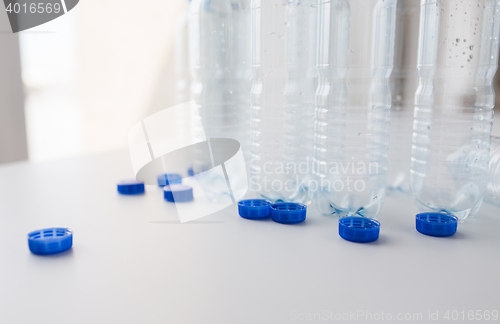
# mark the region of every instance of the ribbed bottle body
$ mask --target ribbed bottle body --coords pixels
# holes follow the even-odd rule
[[[490,153],[490,157],[487,188],[485,200],[490,203],[500,207],[500,138],[492,136],[491,141]]]
[[[315,161],[313,170],[319,187],[315,195],[317,205],[322,214],[336,214],[340,216],[355,215],[367,217],[377,217],[384,200],[386,189],[389,138],[389,124],[391,97],[389,82],[393,61],[396,10],[396,1],[330,0],[320,0],[319,5],[319,28],[318,59],[319,83],[316,95],[315,124]]]
[[[305,203],[310,203],[309,185],[311,172],[313,139],[313,105],[317,79],[316,68],[316,54],[317,6],[315,0],[253,0],[252,5],[252,60],[254,75],[254,81],[252,91],[252,148],[251,181],[253,190],[261,197],[274,201],[291,201]]]
[[[423,210],[445,211],[462,219],[474,214],[480,207],[484,197],[486,186],[490,153],[490,139],[494,102],[493,77],[497,69],[499,21],[499,0],[463,1],[449,0],[431,1],[423,0],[421,6],[418,58],[417,66],[419,78],[419,84],[415,98],[415,116],[413,130],[411,173],[411,188],[418,207]]]
[[[203,129],[199,128],[195,130],[197,138],[230,138],[239,141],[247,164],[249,164],[250,120],[250,95],[252,83],[251,76],[250,53],[250,0],[193,0],[190,9],[189,34],[190,38],[190,65],[193,77],[191,88],[192,97],[196,102],[201,122],[194,125],[202,125]],[[210,199],[216,200],[222,195],[229,195],[225,179],[205,179],[199,177]],[[211,167],[195,157],[194,168],[196,173],[205,171]]]

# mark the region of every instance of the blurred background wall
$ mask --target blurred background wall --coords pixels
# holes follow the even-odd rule
[[[21,78],[21,70],[19,50],[19,40],[18,35],[10,33],[10,26],[5,12],[0,12],[0,163],[6,163],[26,159],[28,155],[27,149],[24,107],[24,103],[23,84]]]
[[[173,48],[174,28],[177,18],[187,4],[187,0],[145,0],[138,2],[118,0],[84,0],[68,13],[59,18],[34,28],[18,33],[20,44],[22,76],[26,98],[25,103],[29,158],[34,161],[49,160],[123,148],[127,146],[127,135],[129,128],[144,116],[175,104]],[[0,41],[0,49],[6,46],[15,47],[13,42],[5,43],[6,36],[13,36],[7,23],[2,25],[3,37]],[[12,60],[0,52],[2,61]],[[0,11],[5,21],[6,17],[4,10]]]

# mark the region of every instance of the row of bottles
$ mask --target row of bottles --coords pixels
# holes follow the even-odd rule
[[[478,210],[485,194],[488,169],[491,126],[494,98],[492,79],[498,66],[499,0],[458,1],[454,0],[372,0],[192,0],[189,16],[189,59],[192,76],[191,94],[199,109],[205,133],[208,138],[229,137],[239,141],[245,154],[252,194],[273,201],[315,202],[322,214],[352,215],[375,217],[379,214],[386,192],[412,192],[419,209],[449,212],[462,219]],[[227,193],[216,186],[218,179],[208,179],[205,185],[213,200]],[[197,172],[205,171],[207,166],[194,164]]]

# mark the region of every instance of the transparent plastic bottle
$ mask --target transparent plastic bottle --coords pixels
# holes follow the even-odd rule
[[[333,0],[319,2],[319,32],[318,57],[319,83],[316,95],[315,128],[315,164],[313,169],[319,188],[315,195],[316,204],[323,215],[336,214],[342,217],[352,215],[372,218],[377,217],[383,204],[386,189],[389,136],[389,123],[391,99],[389,79],[393,64],[396,5],[396,0]]]
[[[444,0],[422,0],[421,5],[420,28],[418,52],[418,65],[419,85],[415,98],[415,116],[413,134],[411,173],[411,188],[418,207],[423,210],[443,211],[464,219],[478,210],[484,198],[488,174],[488,164],[490,156],[490,139],[494,101],[494,92],[492,82],[497,66],[498,57],[499,17],[499,0],[466,1]]]
[[[251,6],[252,26],[252,62],[254,74],[254,81],[252,89],[252,140],[251,183],[253,191],[259,196],[272,201],[290,201],[308,204],[311,200],[309,189],[313,136],[314,95],[317,82],[316,62],[317,22],[317,0],[252,0]]]
[[[491,141],[489,168],[487,188],[486,195],[486,201],[492,204],[500,207],[500,138],[492,136]]]
[[[198,137],[215,138],[230,138],[239,141],[248,166],[250,134],[250,95],[252,83],[251,76],[250,49],[250,0],[193,0],[190,7],[189,35],[190,43],[190,65],[193,77],[191,88],[192,97],[195,101],[200,114],[202,129],[195,130]],[[225,177],[209,178],[198,177],[209,199],[216,200],[225,195],[231,195],[227,188]],[[193,170],[196,174],[211,168],[203,160],[195,158]]]
[[[420,2],[413,0],[398,0],[397,4],[394,61],[394,67],[390,79],[392,98],[390,126],[389,158],[387,183],[388,194],[400,192],[407,194],[411,193],[409,183],[410,171],[413,116],[415,91],[418,85],[418,77],[416,68],[418,39]]]

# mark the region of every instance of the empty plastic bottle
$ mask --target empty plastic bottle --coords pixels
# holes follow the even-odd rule
[[[486,201],[490,203],[500,207],[500,138],[492,136],[491,141],[489,168],[487,188],[486,195]]]
[[[251,4],[252,20],[252,62],[254,73],[254,81],[252,89],[252,149],[251,180],[252,188],[258,196],[273,201],[310,203],[309,186],[312,162],[314,97],[317,81],[316,63],[317,21],[317,0],[253,0]]]
[[[417,55],[420,2],[413,0],[397,0],[396,25],[394,59],[394,67],[390,79],[392,98],[391,112],[388,175],[387,183],[388,194],[400,192],[406,194],[410,193],[409,179],[410,175],[412,133],[414,102],[414,98],[418,83],[418,77],[416,67]]]
[[[319,84],[316,94],[315,129],[315,160],[314,171],[319,187],[314,197],[321,214],[336,214],[342,217],[351,215],[374,218],[378,215],[383,204],[386,191],[391,95],[389,79],[393,65],[394,39],[396,14],[396,0],[367,1],[363,0],[332,0],[319,2],[319,51],[318,56]]]
[[[250,130],[250,97],[251,85],[250,44],[250,0],[193,0],[190,7],[189,37],[190,41],[190,65],[193,76],[191,92],[199,111],[203,128],[195,130],[198,137],[215,138],[230,138],[238,141],[247,160],[249,152]],[[208,178],[198,177],[209,199],[216,200],[225,195],[230,195],[224,177]],[[193,170],[196,174],[211,168],[195,157]]]
[[[411,188],[418,207],[423,210],[442,211],[457,216],[460,220],[474,214],[480,207],[484,197],[488,175],[488,164],[490,157],[490,139],[494,101],[494,93],[492,82],[497,66],[498,57],[499,17],[499,0],[466,1],[444,0],[422,0],[421,5],[420,27],[418,51],[418,65],[419,85],[415,98],[415,116],[413,134],[411,173]]]

